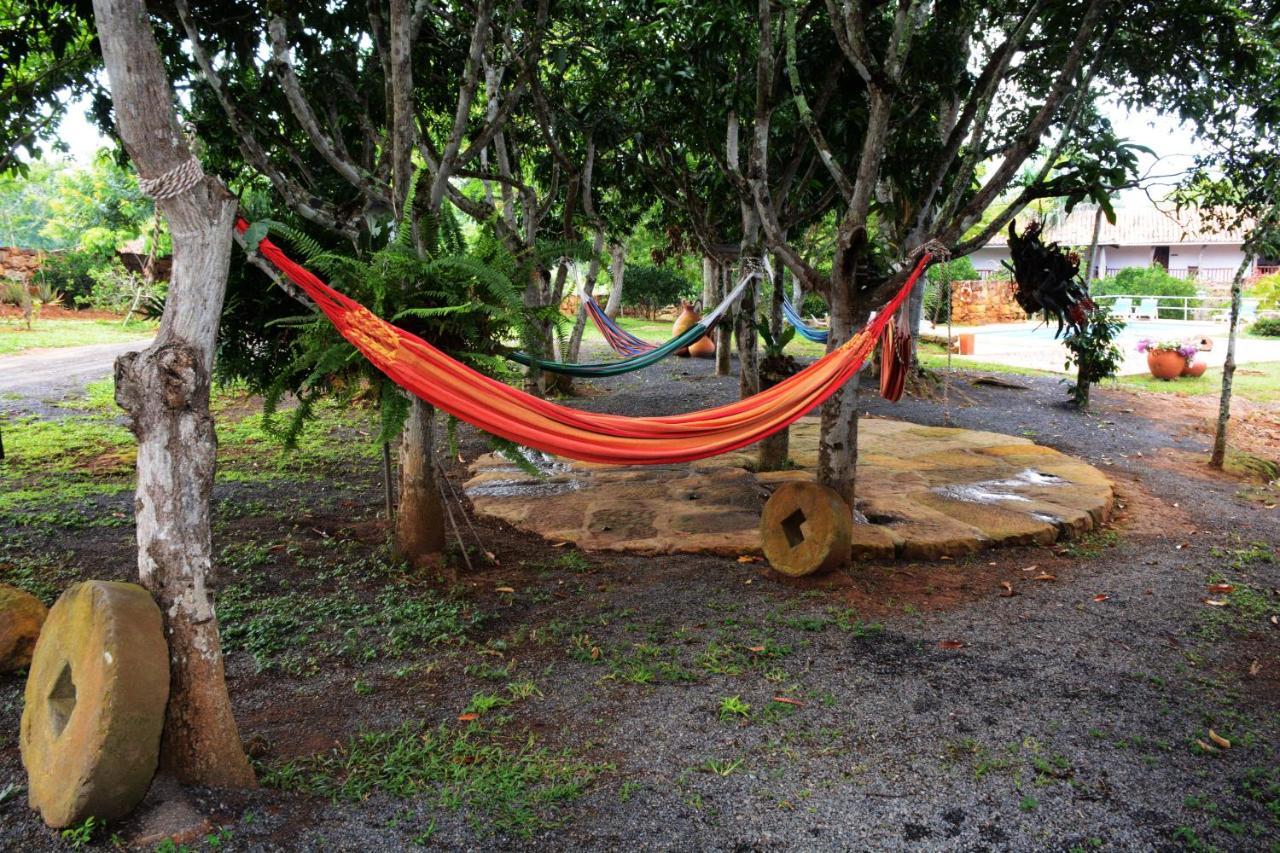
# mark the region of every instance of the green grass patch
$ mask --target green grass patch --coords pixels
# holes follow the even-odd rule
[[[11,320],[0,322],[0,355],[11,355],[38,348],[60,348],[86,345],[143,341],[155,334],[156,325],[135,319],[124,327],[118,319],[58,319],[37,319],[29,331],[21,324]]]
[[[1180,396],[1209,396],[1216,397],[1221,393],[1222,373],[1221,368],[1210,368],[1200,377],[1182,377],[1169,381],[1159,380],[1147,374],[1122,376],[1116,386],[1122,390],[1136,390]],[[1280,402],[1280,362],[1262,362],[1238,366],[1233,379],[1233,395],[1259,403]]]
[[[262,779],[269,786],[330,797],[335,800],[358,802],[377,792],[397,797],[425,800],[433,806],[452,810],[465,809],[470,823],[477,831],[496,830],[525,838],[540,829],[556,825],[555,808],[582,796],[608,765],[587,762],[568,750],[552,750],[539,744],[534,735],[509,733],[502,724],[490,728],[475,720],[463,727],[444,725],[434,728],[411,722],[391,731],[361,733],[333,752],[269,768]]]

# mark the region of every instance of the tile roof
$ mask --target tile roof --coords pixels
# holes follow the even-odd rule
[[[1102,220],[1099,238],[1100,245],[1119,246],[1142,246],[1192,244],[1238,244],[1243,242],[1242,229],[1223,229],[1193,208],[1180,211],[1146,208],[1130,208],[1116,207],[1116,224]],[[1049,240],[1071,246],[1086,246],[1091,243],[1096,207],[1091,205],[1079,205],[1066,218],[1046,228],[1045,236]],[[1003,233],[990,240],[989,246],[1007,246],[1007,233]],[[1033,217],[1024,215],[1019,217],[1019,232]]]

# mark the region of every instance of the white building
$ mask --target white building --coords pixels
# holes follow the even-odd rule
[[[1113,226],[1104,217],[1101,222],[1098,251],[1092,277],[1112,276],[1124,268],[1162,265],[1174,276],[1202,282],[1205,292],[1220,292],[1227,289],[1244,257],[1241,231],[1221,228],[1194,210],[1166,211],[1151,207],[1116,208],[1116,222]],[[1091,245],[1097,207],[1080,205],[1070,215],[1046,228],[1044,239],[1077,249],[1084,260]],[[1003,276],[1006,272],[1001,262],[1008,259],[1007,236],[1005,232],[969,256],[981,277]],[[1246,281],[1277,270],[1276,259],[1262,259],[1261,263],[1254,263]],[[1031,218],[1024,216],[1019,221],[1019,232]]]

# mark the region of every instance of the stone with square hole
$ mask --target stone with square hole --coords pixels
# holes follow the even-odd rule
[[[41,601],[23,590],[0,583],[0,673],[14,672],[29,666],[34,648],[47,614],[47,609]]]
[[[156,768],[169,688],[169,664],[160,611],[149,593],[138,585],[89,580],[67,589],[50,610],[33,655],[25,692],[20,735],[21,756],[28,775],[30,807],[38,810],[49,827],[59,828],[75,825],[91,816],[110,821],[127,815],[146,793]]]
[[[792,481],[784,484],[776,490],[765,505],[760,522],[760,535],[764,554],[775,570],[790,576],[802,576],[843,566],[850,561],[853,521],[849,506],[837,492],[814,482]]]

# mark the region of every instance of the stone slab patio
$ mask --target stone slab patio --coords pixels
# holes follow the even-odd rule
[[[859,495],[853,549],[855,559],[933,559],[959,556],[1002,544],[1045,544],[1091,529],[1108,519],[1114,497],[1111,483],[1095,467],[1025,439],[991,432],[921,426],[889,419],[863,419],[860,425]],[[791,427],[791,455],[795,469],[757,474],[750,469],[755,456],[752,448],[695,463],[666,466],[624,467],[579,463],[543,455],[533,460],[543,476],[533,477],[496,453],[477,458],[465,488],[477,512],[557,542],[566,540],[587,551],[625,551],[646,554],[694,553],[732,556],[761,554],[758,517],[773,488],[791,479],[813,479],[817,458],[818,419],[806,417]]]

